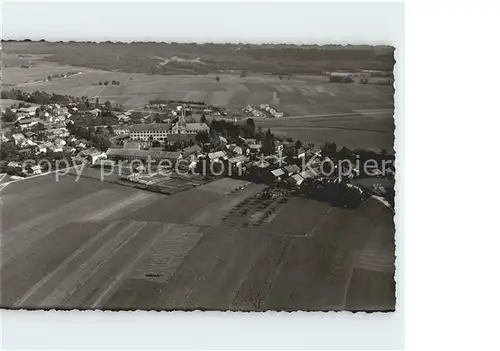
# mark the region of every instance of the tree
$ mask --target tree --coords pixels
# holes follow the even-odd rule
[[[259,126],[257,127],[257,131],[255,135],[255,136],[257,140],[262,141],[264,138],[264,134],[261,126]]]
[[[200,121],[202,123],[207,123],[207,119],[204,113],[203,115],[202,113]]]
[[[3,160],[7,160],[15,158],[17,158],[17,147],[11,142],[3,142],[1,147],[0,148],[0,159]]]
[[[202,144],[206,143],[210,141],[210,137],[208,132],[204,131],[197,133],[195,139],[197,142]]]
[[[255,123],[253,119],[254,118],[247,118],[247,121],[245,127],[245,136],[249,138],[254,138],[255,136]]]
[[[323,150],[324,155],[329,156],[335,156],[337,151],[337,147],[335,143],[333,143],[325,142],[324,146],[322,152]]]
[[[101,80],[98,84],[98,85],[102,85],[102,84]]]
[[[295,149],[300,149],[302,147],[303,143],[299,140],[297,140],[295,144]]]
[[[268,154],[272,152],[274,148],[273,143],[273,134],[272,134],[270,129],[268,129],[265,134],[264,137],[264,139],[262,151],[266,154]]]
[[[106,101],[104,105],[104,109],[108,111],[111,111],[112,109],[112,104],[108,101]]]
[[[162,118],[160,114],[156,113],[153,118],[154,122],[156,123],[160,123],[162,122]]]
[[[6,112],[2,114],[2,120],[5,122],[13,122],[17,120],[17,117],[15,113],[9,108],[8,108],[4,111]]]
[[[96,99],[95,108],[99,108],[100,106],[99,102],[99,98],[97,97]]]
[[[282,80],[283,76],[281,75],[279,75],[279,79]]]
[[[218,76],[216,76],[216,81],[219,82],[220,81],[220,77]]]
[[[106,80],[104,83],[104,85],[108,85],[109,83],[110,82]]]
[[[49,74],[49,76],[47,76],[47,80],[50,81],[52,80],[52,78]]]

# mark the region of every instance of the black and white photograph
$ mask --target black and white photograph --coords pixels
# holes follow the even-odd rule
[[[26,310],[187,311],[307,311],[396,312],[396,182],[398,155],[395,144],[395,95],[397,88],[395,44],[374,39],[336,42],[329,33],[321,33],[322,43],[309,43],[300,38],[277,41],[232,37],[230,26],[238,23],[238,13],[208,19],[194,3],[183,4],[185,30],[153,30],[149,35],[111,36],[113,29],[97,23],[92,36],[85,27],[94,24],[92,17],[75,17],[80,6],[99,8],[99,4],[60,4],[71,20],[53,15],[51,21],[72,22],[80,28],[78,37],[67,37],[63,30],[42,36],[21,31],[25,24],[9,19],[20,11],[6,5],[3,10],[4,26],[1,47],[1,156],[0,165],[1,285],[0,304],[3,309]],[[192,24],[202,20],[208,27],[211,21],[228,21],[227,36],[204,38],[203,29]],[[24,5],[28,14],[48,19],[50,8],[41,3]],[[270,16],[264,5],[247,13],[259,27],[259,16]],[[156,4],[144,4],[154,13]],[[173,15],[165,11],[164,22]],[[152,22],[163,17],[152,14]],[[161,4],[163,10],[175,4]]]

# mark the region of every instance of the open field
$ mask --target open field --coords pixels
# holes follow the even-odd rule
[[[329,83],[327,76],[299,74],[280,78],[276,75],[251,72],[245,77],[240,77],[239,73],[178,74],[174,75],[138,73],[142,70],[133,70],[129,73],[111,71],[121,69],[120,53],[110,55],[109,70],[98,69],[99,65],[80,66],[84,63],[75,56],[69,60],[53,59],[53,55],[63,55],[64,44],[46,44],[6,43],[4,51],[3,89],[15,88],[30,92],[38,90],[76,96],[85,96],[121,104],[128,108],[140,108],[151,100],[155,99],[204,101],[208,104],[228,108],[230,117],[246,105],[270,104],[295,119],[256,119],[257,124],[265,128],[271,128],[274,133],[318,144],[328,141],[354,148],[376,148],[392,150],[394,138],[393,101],[394,88],[390,86],[366,84],[347,84]],[[48,75],[68,71],[80,71],[84,74],[38,83],[24,83],[31,80],[44,79]],[[133,60],[140,60],[142,52],[127,51],[121,55],[136,55]],[[36,66],[29,68],[20,68],[19,61],[33,62]],[[118,80],[120,85],[94,85],[100,82]],[[71,50],[94,47],[92,43],[74,46]],[[19,58],[18,54],[25,55],[29,51],[32,56]],[[220,83],[215,80],[217,75],[221,78]],[[122,46],[111,45],[115,50]],[[103,48],[108,46],[98,45]]]
[[[245,208],[253,212],[266,210],[252,207],[250,200],[265,187],[252,183],[241,191],[225,194],[225,187],[232,189],[236,184],[221,182],[166,196],[86,178],[76,183],[74,176],[68,175],[55,182],[53,176],[44,176],[11,184],[0,192],[2,221],[1,307],[38,308],[212,309],[260,310],[273,309],[294,310],[298,309],[315,310],[340,309],[393,310],[395,306],[394,274],[394,225],[391,212],[377,201],[369,200],[356,210],[343,210],[303,198],[276,199],[263,207],[275,206],[277,212],[256,226],[233,226],[223,218],[239,218],[237,212]]]
[[[189,100],[204,101],[210,104],[231,109],[240,109],[247,105],[274,104],[273,96],[275,92],[280,102],[275,106],[289,115],[296,115],[341,112],[350,111],[356,108],[371,109],[392,108],[392,87],[382,86],[351,84],[347,85],[328,83],[326,76],[319,80],[313,78],[293,78],[285,81],[271,75],[252,75],[243,78],[235,74],[219,74],[221,80],[217,83],[215,74],[201,75],[151,75],[136,73],[124,73],[85,69],[84,74],[46,82],[25,84],[25,80],[46,78],[50,74],[69,71],[72,67],[66,66],[61,67],[50,63],[48,66],[39,66],[28,69],[13,67],[4,68],[4,85],[30,92],[38,90],[78,96],[98,97],[103,101],[107,100],[129,107],[140,107],[154,99]],[[107,86],[91,85],[105,81],[120,80],[120,86]]]
[[[275,134],[287,136],[307,142],[313,142],[319,145],[326,141],[334,141],[339,145],[343,145],[353,148],[376,148],[392,150],[394,138],[394,129],[392,87],[354,84],[346,85],[329,83],[312,78],[296,78],[281,81],[275,76],[258,76],[242,78],[236,75],[221,75],[221,81],[217,83],[214,75],[188,76],[178,75],[174,76],[135,74],[87,70],[84,74],[49,82],[26,84],[16,87],[25,91],[45,90],[46,91],[77,96],[99,97],[101,101],[109,100],[130,108],[141,107],[152,99],[191,100],[201,100],[214,105],[229,108],[230,114],[249,104],[256,105],[263,103],[273,104],[273,92],[278,94],[280,103],[276,107],[290,116],[300,116],[293,119],[256,119],[256,123],[266,129],[270,127]],[[6,67],[4,74],[6,82],[26,79],[18,77]],[[100,86],[91,84],[107,80],[120,80],[121,86]],[[46,76],[47,70],[39,75]]]
[[[291,117],[289,118],[285,117],[278,119],[260,119],[256,120],[256,124],[260,126],[265,130],[269,128],[274,134],[299,139],[304,142],[312,142],[320,146],[326,141],[334,142],[339,146],[346,146],[355,149],[360,149],[375,148],[384,149],[389,153],[393,153],[394,141],[394,127],[393,110],[389,109],[378,110],[341,112],[332,113],[329,115],[320,115],[304,116],[299,118]]]

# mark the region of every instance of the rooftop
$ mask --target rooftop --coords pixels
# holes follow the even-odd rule
[[[27,119],[23,119],[18,122],[22,125],[24,124],[37,123],[43,121],[39,118],[25,118]]]
[[[193,153],[202,151],[202,148],[198,145],[192,145],[194,146],[187,147],[182,150],[183,153],[187,154],[191,154]]]
[[[208,125],[205,123],[186,123],[185,127],[187,132],[192,131],[208,131],[209,129]]]
[[[271,171],[272,174],[277,177],[281,176],[285,174],[283,170],[281,169],[278,169]]]
[[[170,123],[156,123],[152,124],[135,124],[130,126],[130,132],[147,131],[163,131],[172,129]]]
[[[300,171],[300,167],[295,164],[290,165],[286,166],[283,168],[289,173],[296,173]]]
[[[209,155],[207,156],[211,159],[219,158],[222,157],[226,156],[226,153],[222,151],[218,151],[216,152],[207,154]]]

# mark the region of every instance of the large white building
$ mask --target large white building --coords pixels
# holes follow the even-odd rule
[[[158,123],[154,124],[137,124],[130,126],[130,140],[138,140],[147,141],[151,140],[164,141],[167,135],[171,133],[171,125],[168,123]]]

